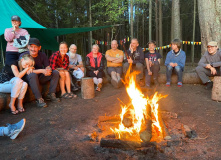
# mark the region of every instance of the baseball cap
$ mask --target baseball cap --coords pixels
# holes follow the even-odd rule
[[[40,41],[36,38],[30,38],[29,41],[28,45],[29,43],[29,45],[33,44],[38,46],[42,46],[40,45]]]
[[[219,44],[215,41],[210,41],[212,42],[209,42],[207,46],[217,46]]]
[[[19,16],[15,15],[11,17],[11,20],[13,20],[21,22],[21,20]]]

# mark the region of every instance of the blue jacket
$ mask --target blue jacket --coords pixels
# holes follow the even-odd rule
[[[165,66],[168,66],[170,62],[171,63],[177,63],[178,65],[179,66],[183,69],[185,65],[186,57],[186,55],[184,51],[180,49],[180,52],[179,53],[175,55],[174,51],[172,50],[169,52],[168,53],[166,57],[165,64]]]

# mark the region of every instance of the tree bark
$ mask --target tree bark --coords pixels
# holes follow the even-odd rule
[[[221,1],[219,0],[198,0],[198,7],[199,19],[201,34],[201,54],[203,55],[206,50],[207,44],[208,42],[213,41],[217,41],[218,43],[219,48],[221,44]]]
[[[155,21],[156,25],[155,23],[156,27],[155,26],[156,30],[156,39],[155,37],[156,41],[156,44],[159,44],[159,33],[158,20],[158,0],[155,0]]]
[[[89,0],[89,24],[91,28],[92,26],[92,20],[91,7],[91,0]],[[90,31],[89,34],[89,44],[88,42],[89,46],[89,51],[91,51],[92,43],[92,31]]]
[[[196,17],[196,0],[194,0],[194,8],[193,23],[193,33],[192,38],[193,44],[191,44],[191,60],[193,66],[194,63],[194,47],[195,35],[195,31]]]
[[[152,0],[149,0],[149,41],[153,40],[152,39]]]
[[[133,0],[129,0],[131,1],[130,4],[130,27],[131,35],[131,39],[133,39]]]
[[[173,0],[172,3],[172,22],[173,22],[171,27],[172,29],[172,33],[171,31],[172,37],[171,35],[172,39],[176,39],[175,38],[181,39],[181,32],[180,17],[180,1],[178,0]]]
[[[162,0],[159,0],[159,46],[162,46],[163,45],[162,40],[163,42],[163,38],[162,23]],[[163,50],[162,49],[159,51],[162,57],[162,59],[161,63],[163,63],[164,60],[163,55]]]

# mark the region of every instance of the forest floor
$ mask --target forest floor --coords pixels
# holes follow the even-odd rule
[[[48,108],[37,108],[35,102],[25,103],[26,112],[18,115],[12,115],[6,111],[0,112],[0,126],[10,123],[14,123],[24,118],[27,120],[25,128],[15,140],[11,140],[6,137],[0,137],[0,151],[1,159],[7,160],[12,159],[20,160],[27,159],[80,159],[86,160],[94,159],[109,160],[126,159],[131,160],[140,159],[205,159],[218,160],[221,156],[221,113],[221,103],[211,100],[211,91],[205,90],[203,85],[190,85],[184,84],[183,87],[177,87],[175,84],[167,88],[163,83],[156,89],[148,90],[144,90],[144,95],[153,95],[155,91],[168,96],[159,101],[160,112],[176,114],[178,117],[165,119],[165,122],[168,127],[169,131],[172,136],[175,132],[173,130],[177,129],[177,134],[182,132],[180,130],[182,124],[188,125],[197,134],[196,138],[189,139],[181,136],[179,143],[171,146],[166,146],[163,151],[158,150],[152,154],[138,153],[135,151],[124,151],[103,149],[99,146],[99,142],[87,140],[88,135],[95,131],[99,134],[99,129],[97,125],[99,117],[105,115],[110,116],[119,115],[121,109],[120,102],[116,99],[118,98],[125,103],[130,103],[124,86],[119,89],[115,89],[109,84],[105,84],[101,92],[96,92],[95,98],[88,100],[81,99],[80,92],[77,93],[79,98],[67,100],[63,100],[59,103],[54,103],[48,102]]]

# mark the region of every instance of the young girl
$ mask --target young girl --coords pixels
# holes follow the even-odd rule
[[[50,65],[53,71],[54,70],[58,70],[59,72],[60,78],[59,80],[61,92],[61,97],[66,99],[70,99],[74,97],[76,97],[76,95],[71,92],[71,84],[70,75],[68,71],[69,67],[69,58],[67,54],[66,54],[68,50],[68,46],[66,42],[61,42],[59,46],[59,51],[56,52],[52,54],[49,60],[50,61]],[[65,86],[67,90],[67,92],[66,93]]]
[[[11,108],[11,113],[15,115],[16,114],[19,112],[23,112],[25,111],[23,107],[23,99],[27,90],[28,84],[21,79],[25,74],[29,74],[32,73],[34,64],[34,60],[30,55],[27,54],[23,55],[19,61],[14,61],[10,63],[12,64],[6,64],[6,65],[3,69],[2,73],[0,73],[5,75],[0,77],[4,77],[4,79],[1,79],[0,86],[0,92],[7,93],[11,93],[11,99],[9,104],[10,110]],[[18,101],[17,108],[16,110],[15,103],[15,102],[18,97]]]

